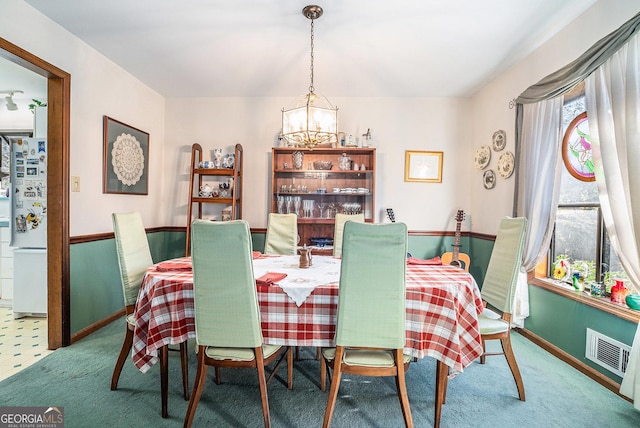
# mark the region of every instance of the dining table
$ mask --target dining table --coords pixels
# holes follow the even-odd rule
[[[454,266],[442,265],[437,258],[433,260],[422,260],[411,257],[406,260],[406,334],[405,353],[415,358],[431,357],[437,360],[436,403],[436,420],[438,420],[446,386],[446,378],[463,372],[465,368],[482,354],[483,348],[478,323],[478,316],[484,309],[478,285],[471,274]],[[341,259],[331,256],[313,256],[309,268],[300,268],[300,258],[296,256],[268,256],[254,252],[253,263],[264,343],[273,345],[327,347],[333,346],[336,326]],[[181,257],[154,264],[148,268],[143,278],[134,313],[135,324],[132,357],[135,366],[142,372],[146,372],[164,356],[165,363],[161,365],[162,415],[167,417],[167,377],[166,354],[168,345],[176,345],[195,337],[193,277],[190,257]]]

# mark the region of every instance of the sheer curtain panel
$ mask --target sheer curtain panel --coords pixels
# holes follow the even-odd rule
[[[522,267],[518,282],[513,319],[513,324],[522,327],[525,319],[529,314],[527,272],[534,269],[543,259],[549,246],[555,220],[559,196],[559,186],[562,163],[561,153],[562,133],[562,122],[561,118],[563,101],[561,96],[522,106],[523,116],[518,167],[519,174],[518,211],[516,215],[527,218],[529,223],[525,240]]]
[[[640,292],[640,91],[640,34],[636,34],[608,60],[586,79],[585,89],[590,132],[592,136],[592,152],[603,217],[611,244],[619,257],[631,283],[627,285],[636,293]],[[634,406],[640,410],[640,334],[637,329],[627,369],[619,392],[634,399]]]

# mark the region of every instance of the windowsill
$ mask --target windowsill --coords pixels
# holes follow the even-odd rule
[[[587,292],[576,292],[572,286],[561,284],[545,278],[530,278],[528,282],[532,285],[563,296],[581,303],[609,313],[631,322],[640,323],[640,311],[631,309],[624,304],[617,304],[612,302],[607,298],[593,297]]]

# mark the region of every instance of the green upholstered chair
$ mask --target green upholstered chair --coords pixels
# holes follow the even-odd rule
[[[185,428],[191,426],[204,385],[208,366],[216,367],[216,383],[219,383],[219,368],[257,368],[265,428],[270,426],[267,384],[276,372],[284,357],[288,357],[288,388],[292,388],[292,365],[291,350],[280,346],[264,344],[260,322],[260,316],[252,262],[252,243],[248,223],[242,219],[224,222],[214,222],[196,219],[191,226],[191,251],[193,263],[195,318],[197,353],[197,372],[184,423]],[[281,357],[273,370],[269,379],[265,380],[265,367],[279,356]]]
[[[268,217],[268,223],[265,241],[264,254],[273,255],[297,255],[298,234],[297,225],[297,214],[286,214],[270,213]]]
[[[337,213],[335,216],[334,234],[333,251],[333,255],[337,257],[341,256],[342,252],[343,232],[344,228],[344,224],[348,221],[365,222],[364,214],[357,214],[351,215],[347,214]]]
[[[407,242],[407,229],[404,223],[380,224],[346,222],[344,229],[344,235],[336,332],[336,347],[323,349],[321,363],[321,389],[324,390],[327,366],[333,371],[323,426],[329,428],[334,409],[342,374],[346,373],[367,376],[395,376],[397,390],[406,427],[413,426],[405,382],[405,372],[410,362],[410,357],[402,354],[405,343],[405,281]]]
[[[520,401],[525,401],[525,390],[519,369],[512,348],[510,339],[511,319],[520,269],[522,262],[522,256],[526,231],[526,218],[502,218],[481,291],[482,298],[485,304],[485,309],[479,317],[479,323],[483,346],[487,340],[500,340],[503,352],[499,353],[484,353],[481,357],[481,363],[485,363],[485,356],[498,355],[505,355],[516,384]],[[494,310],[486,307],[488,303]]]
[[[111,390],[115,390],[124,364],[130,354],[135,326],[133,313],[137,297],[145,272],[153,263],[145,230],[140,212],[131,212],[129,213],[113,213],[112,218],[119,268],[124,299],[126,318],[126,334],[112,377]],[[188,375],[188,364],[187,345],[184,341],[180,346],[184,396],[187,401],[189,396]],[[166,397],[163,397],[163,414],[166,408]],[[161,364],[166,364],[166,361],[161,361]]]
[[[497,353],[483,353],[480,359],[483,365],[486,356],[499,355],[505,355],[517,387],[520,400],[525,401],[525,393],[522,378],[512,348],[510,340],[510,323],[511,315],[514,305],[518,276],[522,262],[522,256],[526,231],[526,218],[505,218],[501,220],[482,288],[481,293],[485,309],[478,317],[483,349],[487,340],[500,340],[503,352]],[[445,402],[448,379],[446,366],[438,361],[436,372],[436,396],[435,427],[439,426],[441,410],[441,405]],[[495,310],[488,308],[487,303],[492,306]]]

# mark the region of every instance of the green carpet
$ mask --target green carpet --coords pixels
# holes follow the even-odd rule
[[[160,389],[158,364],[145,374],[138,372],[130,361],[126,363],[116,392],[109,389],[111,375],[124,335],[124,320],[119,320],[71,346],[59,349],[32,366],[0,383],[0,406],[64,406],[65,427],[134,426],[182,426],[187,404],[182,397],[178,354],[170,353],[169,419],[160,418]],[[517,334],[513,334],[513,346],[524,380],[527,402],[517,400],[516,387],[503,357],[489,357],[485,366],[475,363],[450,382],[441,420],[442,427],[610,427],[640,427],[640,414],[632,405]],[[211,369],[194,421],[195,427],[262,427],[261,409],[256,374],[252,369],[223,370],[223,384],[215,385]],[[294,365],[294,391],[287,390],[284,380],[286,369],[269,386],[271,420],[274,427],[321,427],[327,396],[319,388],[319,362],[313,360],[313,348],[303,348],[300,361]],[[333,420],[332,427],[401,427],[403,422],[393,378],[369,378],[344,376]],[[408,393],[415,427],[433,426],[435,361],[427,358],[411,365],[407,374]],[[195,355],[190,352],[190,382],[195,375]]]

